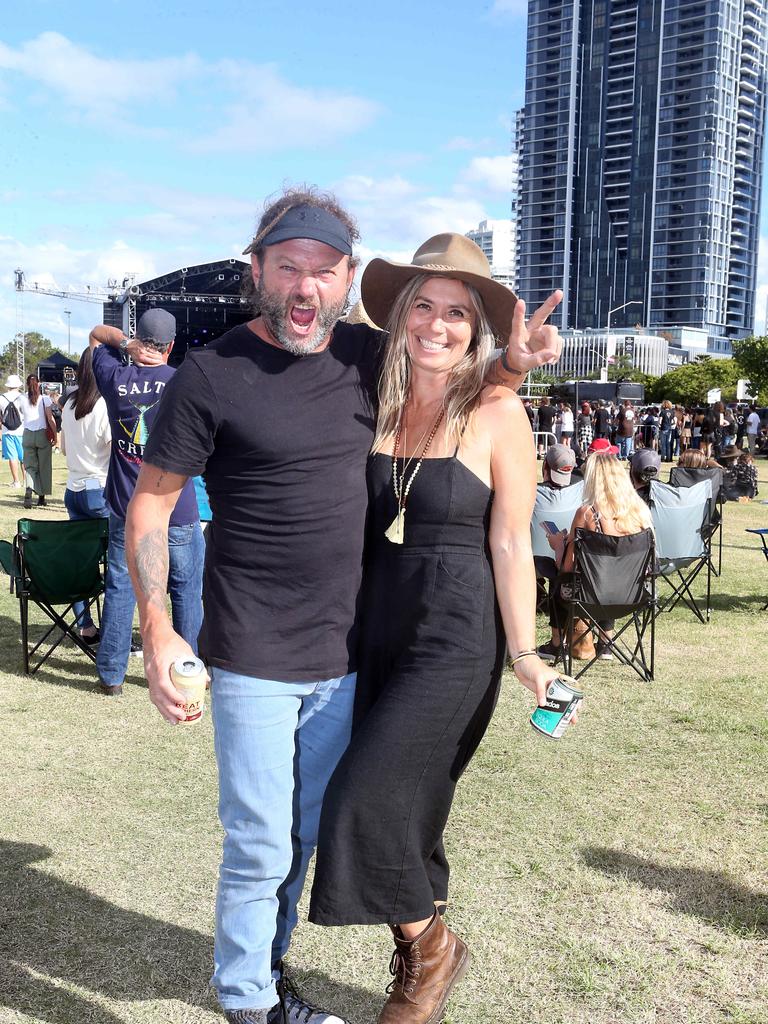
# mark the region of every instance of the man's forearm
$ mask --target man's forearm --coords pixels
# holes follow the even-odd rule
[[[97,325],[91,331],[89,337],[89,344],[92,349],[101,345],[107,345],[114,348],[119,348],[120,344],[125,338],[123,331],[115,327],[104,325]]]
[[[155,509],[151,509],[141,496],[135,496],[129,507],[126,522],[126,558],[138,606],[142,631],[168,627],[170,623],[167,610],[167,592],[169,565],[168,542],[168,519]]]

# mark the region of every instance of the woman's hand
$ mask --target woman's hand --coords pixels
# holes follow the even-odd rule
[[[558,678],[560,673],[542,660],[536,655],[529,655],[516,663],[513,670],[519,682],[534,693],[539,706],[544,706],[547,687],[552,680]]]
[[[561,673],[541,660],[538,656],[531,655],[518,662],[513,668],[518,681],[535,694],[538,706],[544,706],[546,698],[546,691],[551,681],[560,677]],[[573,713],[569,724],[574,725],[578,722],[579,713],[577,709]]]
[[[525,373],[542,365],[556,363],[560,358],[563,342],[556,327],[546,324],[546,320],[562,301],[563,295],[562,290],[556,290],[549,297],[535,312],[526,324],[525,317],[525,302],[519,297],[513,311],[512,327],[508,342],[507,353],[507,360],[510,366]]]
[[[557,561],[562,560],[562,553],[564,549],[567,536],[567,533],[564,529],[555,533],[547,533],[547,542],[555,554]]]

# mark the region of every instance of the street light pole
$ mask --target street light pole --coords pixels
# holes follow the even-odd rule
[[[71,354],[71,334],[70,330],[71,318],[71,310],[64,310],[65,315],[67,316],[68,324],[68,354],[72,355]]]
[[[606,377],[607,380],[608,367],[607,365],[608,353],[608,346],[610,331],[610,319],[612,314],[622,310],[634,304],[643,304],[642,300],[631,300],[608,311],[607,317],[606,336],[606,364],[604,368]]]

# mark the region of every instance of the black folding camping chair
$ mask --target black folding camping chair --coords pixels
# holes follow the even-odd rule
[[[654,678],[655,640],[655,585],[653,569],[655,558],[654,534],[650,529],[626,536],[613,536],[577,528],[575,532],[573,578],[570,597],[560,594],[567,608],[567,627],[561,634],[561,656],[567,675],[573,675],[572,647],[589,631],[596,630],[602,635],[599,622],[609,619],[617,620],[612,637],[603,637],[603,648],[608,650],[623,664],[632,668],[645,682]],[[576,680],[585,674],[598,658],[597,653],[575,675]],[[584,624],[580,634],[574,635],[577,620]]]

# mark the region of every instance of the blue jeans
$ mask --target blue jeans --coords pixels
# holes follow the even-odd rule
[[[64,495],[64,502],[70,520],[81,520],[97,518],[109,518],[109,512],[104,500],[104,488],[87,489],[76,491],[66,489]],[[94,623],[89,610],[84,602],[74,602],[73,609],[78,626],[82,629],[94,627]]]
[[[620,435],[617,438],[619,449],[619,459],[631,459],[634,449],[634,436],[626,437]]]
[[[101,640],[97,653],[96,666],[100,680],[108,686],[119,685],[123,682],[129,659],[135,603],[135,598],[127,566],[125,552],[125,521],[114,515],[110,515],[108,562],[101,626]],[[200,524],[169,526],[169,567],[168,588],[170,592],[174,630],[197,652],[197,640],[202,621],[202,576],[205,546]]]
[[[211,700],[219,778],[219,814],[225,833],[217,899],[213,982],[224,1010],[270,1008],[278,1002],[273,967],[287,951],[309,860],[316,844],[321,805],[326,785],[350,739],[356,675],[352,674],[326,681],[282,682],[244,676],[214,667],[212,673]]]
[[[662,461],[671,461],[672,457],[672,433],[671,428],[668,430],[661,430],[659,439],[660,455]]]

